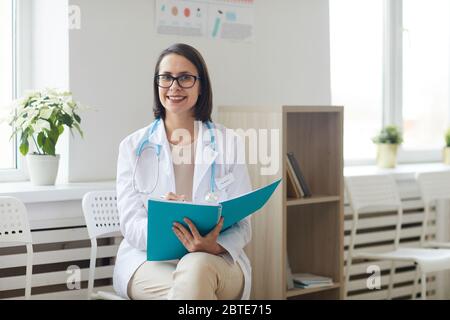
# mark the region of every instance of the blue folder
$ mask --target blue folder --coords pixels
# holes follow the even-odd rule
[[[281,178],[271,184],[234,198],[215,204],[196,203],[155,199],[152,198],[148,200],[148,224],[147,247],[147,261],[159,261],[179,259],[188,252],[176,236],[172,230],[172,226],[175,221],[183,225],[189,230],[189,228],[182,218],[188,217],[195,225],[202,236],[208,234],[217,224],[222,215],[224,218],[224,224],[221,232],[263,207],[277,187],[281,180]]]

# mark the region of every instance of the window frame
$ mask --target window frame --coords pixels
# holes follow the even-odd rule
[[[30,64],[31,56],[30,52],[31,38],[31,26],[30,22],[31,8],[32,4],[30,0],[12,0],[13,42],[13,62],[13,99],[17,99],[25,90],[25,88],[30,88],[31,78],[31,71]],[[28,170],[26,164],[26,157],[21,154],[18,150],[18,138],[16,137],[13,142],[15,152],[14,157],[15,169],[0,169],[0,182],[25,181],[29,180]]]

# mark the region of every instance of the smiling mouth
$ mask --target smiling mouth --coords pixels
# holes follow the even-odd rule
[[[184,96],[168,96],[166,97],[170,100],[168,101],[175,102],[180,102],[186,99],[186,97]]]

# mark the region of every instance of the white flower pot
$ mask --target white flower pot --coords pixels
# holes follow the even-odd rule
[[[450,165],[450,147],[445,147],[443,151],[443,161],[446,165]]]
[[[55,183],[58,171],[60,155],[53,156],[49,155],[27,154],[27,161],[30,177],[31,183],[34,185],[54,185]]]
[[[394,144],[378,144],[377,157],[377,165],[382,168],[394,168],[396,167],[397,159],[397,155],[398,145]]]

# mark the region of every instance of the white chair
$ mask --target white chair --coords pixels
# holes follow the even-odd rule
[[[392,262],[391,266],[388,293],[388,299],[392,298],[394,267],[394,261],[411,261],[415,263],[420,273],[421,285],[421,298],[426,300],[426,276],[428,273],[450,269],[450,250],[440,249],[412,248],[401,248],[399,245],[403,213],[402,206],[395,181],[391,175],[373,175],[371,176],[345,177],[347,193],[353,212],[353,220],[347,259],[346,288],[348,288],[352,260],[356,258],[371,260],[386,260]],[[396,223],[395,236],[393,240],[394,244],[394,249],[387,252],[371,252],[370,250],[364,251],[361,249],[355,252],[354,245],[357,234],[359,218],[365,214],[370,213],[379,212],[381,211],[395,211],[397,215]],[[415,296],[415,284],[412,295]]]
[[[31,296],[32,263],[33,253],[31,233],[26,208],[24,204],[17,198],[6,196],[2,196],[0,199],[0,243],[9,243],[14,244],[18,243],[25,244],[27,249],[26,275],[25,288],[25,298],[28,300]]]
[[[424,204],[424,225],[421,237],[421,243],[423,247],[446,248],[450,248],[450,242],[427,241],[426,239],[427,229],[429,221],[430,213],[432,206],[439,200],[450,200],[450,171],[445,171],[443,172],[429,172],[416,174],[416,177]]]
[[[95,293],[93,291],[96,263],[97,251],[97,238],[111,236],[120,236],[120,228],[117,204],[117,199],[115,191],[94,191],[84,195],[82,202],[82,206],[88,232],[91,242],[91,247],[90,264],[88,284],[88,299],[126,300],[112,292],[99,291]]]

